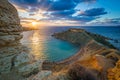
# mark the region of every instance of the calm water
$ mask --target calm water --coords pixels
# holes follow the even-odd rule
[[[54,32],[59,32],[64,31],[70,28],[81,28],[86,29],[86,30],[91,32],[100,34],[104,36],[119,40],[119,43],[111,42],[113,45],[120,49],[120,28],[118,27],[50,27],[46,28],[43,28],[39,30],[31,31],[27,31],[22,33],[24,36],[22,40],[21,39],[21,43],[29,48],[31,53],[35,55],[37,59],[43,59],[53,61],[59,61],[69,57],[73,55],[78,52],[80,48],[78,47],[80,46],[76,45],[69,43],[69,42],[56,39],[55,38],[51,36]]]

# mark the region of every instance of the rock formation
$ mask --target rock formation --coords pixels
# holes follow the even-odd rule
[[[112,80],[116,80],[119,76],[119,72],[115,71],[119,71],[120,65],[119,66],[120,52],[106,40],[110,39],[96,34],[95,34],[87,32],[87,31],[80,29],[71,29],[67,31],[59,33],[55,33],[53,36],[60,39],[66,40],[73,43],[81,45],[81,48],[79,52],[73,56],[65,60],[55,63],[51,63],[51,65],[47,64],[50,68],[50,70],[43,70],[42,67],[47,65],[41,64],[44,62],[41,60],[36,60],[32,54],[30,54],[28,48],[25,47],[20,44],[20,40],[22,37],[21,33],[22,29],[18,15],[17,11],[14,6],[13,6],[6,0],[0,0],[0,80],[81,80],[79,79],[86,80],[96,80],[108,80],[106,79]],[[114,67],[117,61],[116,67]],[[117,72],[117,75],[113,74]],[[113,75],[112,76],[112,77],[109,76]],[[108,71],[108,76],[107,74]]]
[[[69,75],[70,79],[68,80],[77,80],[81,79],[84,80],[88,80],[86,77],[89,76],[91,76],[91,79],[89,77],[89,80],[103,80],[108,80],[107,75],[107,70],[115,66],[115,64],[119,59],[120,61],[120,52],[106,40],[110,39],[103,36],[91,33],[88,32],[82,29],[70,29],[67,31],[62,32],[60,33],[56,33],[52,35],[58,39],[60,39],[65,40],[75,44],[79,44],[81,47],[80,51],[78,53],[71,57],[63,61],[59,62],[58,63],[59,66],[61,65],[63,66],[64,64],[64,68],[62,67],[58,69],[65,70],[65,69],[67,70],[66,75]],[[58,67],[57,65],[56,69]],[[77,75],[80,74],[82,75]]]
[[[22,38],[22,35],[20,33],[22,30],[20,23],[20,19],[19,19],[17,11],[14,6],[13,6],[6,0],[1,0],[0,3],[0,47],[7,45],[11,45],[18,44],[20,39]]]
[[[41,68],[42,61],[40,60],[35,60],[34,56],[31,53],[30,55],[28,49],[20,44],[20,40],[22,37],[21,33],[22,29],[21,25],[20,24],[20,19],[19,19],[17,11],[14,6],[10,4],[7,0],[0,0],[0,80],[22,80],[26,79],[23,77],[29,76],[33,74],[38,73]]]
[[[108,69],[108,80],[120,80],[120,60],[115,64],[117,65],[113,68]]]

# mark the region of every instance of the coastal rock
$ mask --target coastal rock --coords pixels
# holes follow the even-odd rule
[[[70,80],[68,76],[69,75],[65,73],[67,72],[61,71],[59,72],[55,72],[52,74],[42,79],[43,80]],[[40,79],[39,78],[39,80],[40,80]]]
[[[114,62],[115,64],[114,60],[108,59],[105,57],[101,55],[97,55],[91,56],[85,55],[87,56],[83,56],[82,59],[75,63],[76,64],[82,65],[83,67],[88,69],[89,71],[90,69],[93,74],[97,74],[93,76],[97,78],[97,80],[103,80],[101,79],[106,80],[107,80],[107,70],[110,68],[114,67]]]
[[[88,32],[82,29],[78,29],[72,28],[68,30],[63,32],[57,33],[55,33],[51,36],[54,36],[56,38],[68,41],[72,43],[79,44],[80,46],[84,46],[88,43],[93,40],[97,42],[98,42],[98,43],[103,45],[103,43],[105,47],[106,46],[112,48],[116,48],[106,40],[109,40],[109,38],[96,34]]]
[[[68,80],[100,80],[96,75],[95,71],[91,69],[88,69],[84,67],[79,64],[75,64],[71,66],[68,72],[68,76],[71,78]],[[94,72],[93,73],[93,71],[94,71]]]
[[[12,58],[15,56],[8,56],[10,57],[1,58],[0,61],[0,73],[5,73],[10,72],[12,65],[11,61],[12,63]]]
[[[27,49],[22,46],[14,46],[12,47],[6,47],[0,48],[0,73],[5,73],[10,72],[12,68],[14,65],[14,57],[15,59],[18,55],[20,53],[24,51],[28,51],[24,49]]]
[[[32,76],[26,79],[29,80],[45,80],[43,79],[48,80],[46,79],[45,78],[52,74],[52,71],[46,71],[48,70],[44,71],[44,70],[40,72],[34,76]]]
[[[23,76],[27,77],[33,74],[35,74],[39,72],[41,70],[42,62],[41,60],[37,60],[39,61],[35,61],[31,63],[20,65],[22,66],[19,66],[16,68],[17,72]]]
[[[32,54],[28,54],[28,53],[23,52],[19,54],[15,57],[14,61],[14,65],[15,67],[19,67],[21,65],[27,63],[35,61],[34,60],[34,56]]]
[[[33,55],[29,53],[29,49],[26,47],[20,44],[20,40],[23,36],[21,34],[22,28],[20,24],[20,21],[17,11],[13,5],[8,2],[8,0],[0,0],[0,80],[24,80],[25,78],[26,76],[30,76],[30,75],[38,73],[41,69],[42,63],[44,61],[40,60],[36,60],[34,56]],[[9,78],[7,77],[8,75],[9,77]],[[24,79],[23,78],[24,76]]]
[[[76,44],[80,44],[82,46],[89,42],[91,39],[92,41],[92,38],[86,34],[84,30],[80,29],[82,30],[70,29],[68,31],[60,32],[62,33],[57,33],[53,34],[54,37],[60,39],[68,41]]]
[[[120,52],[112,45],[108,42],[109,38],[107,38],[103,36],[96,34],[91,33],[86,31],[82,29],[69,29],[69,30],[62,32],[53,34],[53,35],[55,38],[65,40],[75,44],[79,44],[81,47],[80,51],[74,55],[69,58],[66,59],[57,63],[57,65],[55,65],[55,70],[60,69],[59,71],[63,70],[67,70],[68,72],[67,71],[66,75],[70,75],[68,77],[69,80],[80,80],[78,79],[88,80],[87,77],[90,76],[92,76],[88,79],[93,80],[107,80],[107,70],[115,66],[114,64],[119,60],[120,60]],[[65,67],[62,67],[63,66]]]
[[[66,40],[73,43],[81,45],[81,49],[78,53],[67,59],[60,62],[54,63],[52,64],[52,68],[50,64],[50,66],[51,70],[44,71],[42,70],[43,60],[36,60],[33,55],[29,53],[28,48],[25,47],[20,44],[20,40],[22,37],[21,33],[22,29],[20,23],[20,19],[19,19],[17,11],[14,6],[13,6],[6,0],[0,0],[0,80],[27,80],[25,79],[32,80],[59,80],[77,80],[81,79],[88,80],[88,78],[92,80],[102,80],[106,80],[107,76],[107,69],[109,70],[108,68],[114,67],[114,65],[120,58],[119,53],[120,55],[120,52],[116,50],[114,46],[112,46],[108,41],[107,43],[108,38],[96,34],[90,33],[82,29],[71,29],[67,31],[60,33],[55,33],[53,36],[60,39]],[[119,73],[116,71],[119,71],[119,62],[118,62],[114,70],[113,68],[110,72],[115,73],[117,73],[117,75],[111,75],[113,76],[117,76],[116,79],[119,77]],[[108,78],[110,79],[112,78],[109,78],[110,73],[108,72]],[[49,69],[49,65],[48,63],[48,67]],[[101,74],[100,75],[100,76],[97,75]]]
[[[107,74],[108,80],[120,80],[120,60],[115,64],[117,65],[113,68],[108,69],[108,76]]]
[[[21,76],[22,78],[22,76],[24,77],[28,76],[27,77],[33,74],[35,74],[39,72],[42,68],[41,68],[43,61],[44,60],[36,60],[33,55],[28,52],[28,49],[22,46],[20,47],[21,46],[17,46],[13,47],[6,47],[6,49],[4,49],[2,48],[2,51],[0,51],[2,56],[0,58],[0,74],[5,75],[3,74],[7,74],[13,72]],[[6,52],[4,51],[3,50],[7,50]],[[17,48],[18,47],[20,48]],[[2,52],[3,51],[3,54]]]
[[[12,45],[10,44],[15,45],[16,45],[20,42],[19,41],[22,37],[23,36],[19,33],[22,31],[22,28],[20,24],[20,19],[19,19],[17,11],[14,6],[10,4],[7,0],[1,0],[0,3],[0,47],[7,45]]]

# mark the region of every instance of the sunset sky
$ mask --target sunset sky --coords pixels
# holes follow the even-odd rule
[[[21,20],[21,24],[24,26],[59,26],[85,26],[92,25],[96,26],[106,25],[104,26],[113,25],[120,25],[120,0],[9,0],[17,9]]]

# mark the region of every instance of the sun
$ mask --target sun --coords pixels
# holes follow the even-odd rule
[[[35,26],[37,25],[37,22],[32,22],[32,25]]]

